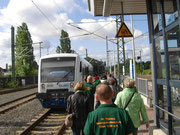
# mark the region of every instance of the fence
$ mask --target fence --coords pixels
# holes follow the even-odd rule
[[[136,86],[138,90],[139,93],[145,97],[146,103],[150,106],[152,106],[152,98],[153,100],[152,95],[152,81],[151,79],[137,78],[136,79]],[[120,79],[120,84],[123,88],[123,81],[129,76],[122,76],[121,74]]]
[[[152,93],[152,80],[151,79],[137,78],[136,80],[137,84],[136,82],[137,88],[139,93],[145,97],[146,97],[147,101],[147,104],[150,106],[152,106],[152,98],[153,100]]]
[[[32,76],[28,77],[16,77],[16,81],[18,81],[18,85],[21,86],[26,85],[37,84],[38,82],[38,76]],[[10,77],[0,77],[0,87],[2,88],[6,87],[7,83],[11,82],[12,78]]]

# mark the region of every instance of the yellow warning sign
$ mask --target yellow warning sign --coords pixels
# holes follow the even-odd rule
[[[119,30],[117,34],[116,33],[116,38],[123,37],[133,37],[132,33],[130,31],[124,22],[121,24],[121,25]]]

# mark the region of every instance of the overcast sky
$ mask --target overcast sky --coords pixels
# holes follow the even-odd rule
[[[88,10],[87,0],[0,0],[0,56],[1,58],[0,63],[0,67],[6,68],[5,67],[6,62],[11,66],[11,53],[10,44],[11,38],[10,29],[12,25],[17,29],[17,26],[21,25],[24,21],[28,26],[30,34],[31,32],[32,39],[34,43],[38,42],[43,41],[42,55],[44,55],[56,53],[56,47],[60,44],[59,39],[62,28],[63,29],[68,32],[71,40],[71,47],[83,57],[85,57],[85,49],[89,50],[88,51],[88,55],[97,59],[105,61],[106,59],[106,44],[105,37],[108,36],[108,38],[114,38],[116,34],[116,29],[115,16],[107,17],[94,17]],[[136,51],[136,55],[139,55],[141,50],[142,57],[143,61],[151,60],[150,59],[149,38],[147,33],[146,35],[136,39],[135,41]],[[148,32],[147,19],[146,15],[137,15],[133,17],[134,19],[134,25],[135,37],[136,37],[144,33]],[[127,38],[126,41],[130,41],[125,44],[126,52],[126,57],[131,58],[132,56],[132,47],[131,38]],[[39,44],[33,44],[34,49],[34,53],[37,63],[39,59]],[[109,42],[110,58],[111,64],[114,64],[113,53],[113,43]],[[125,16],[125,22],[131,31],[131,25],[130,16]],[[94,33],[104,38],[99,38],[94,35],[88,33]],[[76,28],[77,26],[85,30],[85,31]],[[85,36],[80,36],[84,34],[90,34]],[[70,26],[72,25],[76,26],[76,27]],[[68,24],[71,23],[71,25]]]

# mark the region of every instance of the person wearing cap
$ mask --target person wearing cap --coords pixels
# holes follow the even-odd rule
[[[127,110],[133,122],[135,128],[136,128],[133,133],[133,135],[137,135],[138,128],[140,127],[140,114],[142,117],[142,119],[145,124],[146,122],[146,128],[150,127],[149,126],[149,121],[145,107],[144,103],[142,99],[135,86],[135,82],[134,79],[128,78],[124,80],[124,87],[123,91],[119,92],[114,103],[120,108],[123,108]]]
[[[89,97],[85,94],[86,88],[84,84],[84,82],[79,82],[75,85],[74,89],[75,93],[72,95],[68,97],[67,104],[67,111],[68,113],[72,113],[73,115],[73,123],[72,127],[73,135],[78,135],[83,134],[83,130],[87,117],[88,114],[91,110],[92,112],[92,106],[90,102]]]
[[[94,111],[89,113],[85,124],[84,130],[84,134],[87,135],[128,135],[126,134],[131,135],[134,130],[134,126],[127,111],[123,109],[119,108],[112,102],[113,92],[110,87],[106,84],[102,84],[101,82],[96,88],[96,97],[101,103],[101,105]]]

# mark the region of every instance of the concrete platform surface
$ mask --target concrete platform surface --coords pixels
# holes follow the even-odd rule
[[[154,126],[154,112],[153,108],[148,108],[147,106],[146,109],[149,119],[150,126]],[[149,135],[149,129],[146,129],[146,125],[143,123],[142,123],[138,130],[138,135]]]

